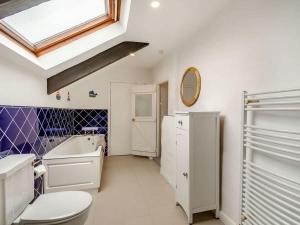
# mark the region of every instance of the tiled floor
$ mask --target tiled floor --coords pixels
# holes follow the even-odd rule
[[[94,196],[94,203],[87,225],[184,225],[188,223],[185,215],[181,208],[175,205],[174,192],[159,173],[159,167],[152,161],[146,158],[127,156],[115,156],[108,157],[104,163],[104,167],[101,192]],[[212,213],[198,215],[194,224],[207,225],[222,225],[221,221],[213,219]]]

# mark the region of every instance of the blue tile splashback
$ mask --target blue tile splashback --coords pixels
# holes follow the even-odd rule
[[[81,129],[84,127],[98,127],[98,130],[95,132],[98,134],[107,134],[108,130],[108,111],[106,110],[74,110],[74,133],[78,135],[86,133]]]
[[[43,178],[41,177],[37,178],[36,177],[34,184],[34,200],[38,198],[42,193],[43,195]]]
[[[76,135],[85,134],[82,130],[83,127],[98,127],[98,134],[107,134],[108,124],[108,111],[106,110],[89,109],[85,110],[53,108],[25,107],[6,106],[0,106],[0,159],[11,154],[21,154],[32,153],[36,154],[37,158],[41,158],[45,154],[72,135]]]
[[[84,127],[97,127],[98,129],[99,130],[93,132],[96,134],[105,134],[105,140],[107,144],[108,124],[108,110],[104,110],[90,109],[89,110],[83,109],[75,109],[77,110],[73,110],[74,122],[74,134],[77,135],[81,135],[86,133],[81,129]],[[105,155],[107,155],[107,146],[106,144],[105,151]]]
[[[71,136],[83,134],[82,129],[84,127],[98,127],[97,134],[105,134],[107,140],[108,120],[108,111],[104,110],[88,109],[84,110],[40,107],[16,106],[0,106],[0,159],[11,154],[21,154],[32,153],[36,155],[39,160],[42,156]],[[35,180],[36,197],[42,190],[42,183],[40,179]]]
[[[50,150],[59,144],[67,138],[73,133],[73,128],[72,123],[73,119],[71,110],[63,109],[26,107],[2,106],[0,109],[0,129],[1,133],[0,138],[0,157],[4,157],[10,154],[19,154],[34,153],[39,159]],[[63,128],[66,132],[51,130],[57,128]]]

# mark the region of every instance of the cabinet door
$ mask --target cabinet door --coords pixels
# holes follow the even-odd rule
[[[177,128],[176,138],[177,146],[176,148],[177,152],[176,156],[177,168],[176,178],[177,182],[176,193],[177,202],[181,205],[188,215],[189,215],[189,140],[188,131],[180,129]]]

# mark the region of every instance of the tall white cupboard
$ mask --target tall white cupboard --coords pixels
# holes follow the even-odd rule
[[[176,198],[177,204],[183,208],[187,215],[189,224],[193,224],[193,214],[206,211],[214,210],[217,218],[219,217],[219,191],[220,167],[220,121],[219,112],[179,112],[175,114],[176,130]]]

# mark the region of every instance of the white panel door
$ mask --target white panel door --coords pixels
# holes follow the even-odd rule
[[[132,117],[131,121],[132,125],[132,154],[146,156],[156,156],[156,119],[157,115],[156,108],[156,85],[135,85],[132,89]]]
[[[127,155],[131,154],[131,108],[132,108],[131,104],[132,84],[128,83],[111,83],[111,103],[110,109],[111,133],[110,137],[111,141],[110,152],[111,155]]]

